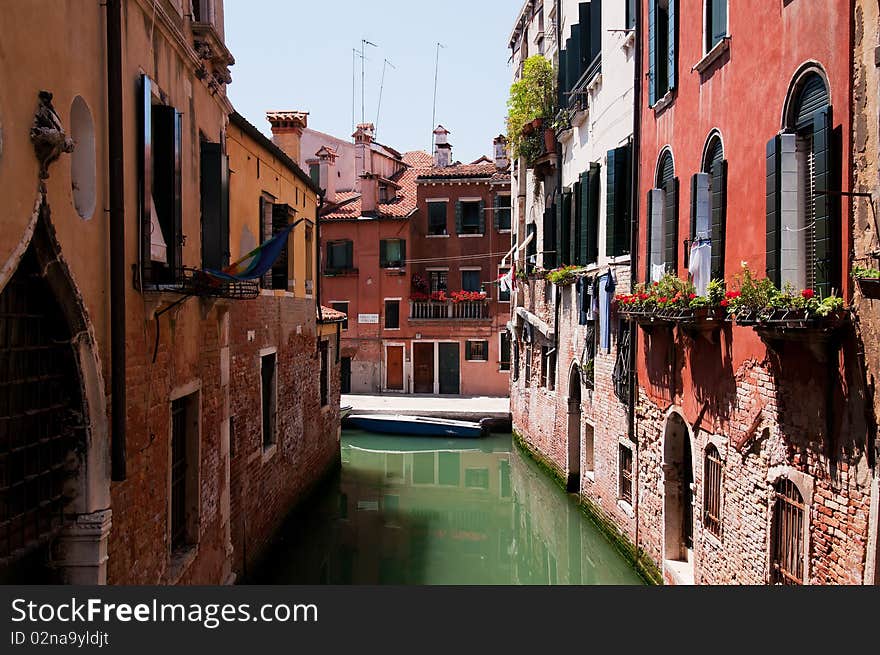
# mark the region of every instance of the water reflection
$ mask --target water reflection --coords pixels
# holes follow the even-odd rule
[[[278,542],[250,581],[267,584],[641,584],[641,580],[570,499],[530,460],[513,447],[510,435],[496,435],[478,440],[402,438],[345,431],[342,440],[342,469],[337,479],[330,482],[307,511],[291,517]]]

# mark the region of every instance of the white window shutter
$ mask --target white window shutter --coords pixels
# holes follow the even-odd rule
[[[803,235],[799,207],[799,183],[797,153],[797,137],[793,134],[782,134],[780,144],[780,196],[781,232],[780,236],[781,284],[789,282],[800,289],[803,285],[803,264],[804,258]]]
[[[665,213],[665,190],[655,188],[650,191],[651,197],[651,233],[649,237],[651,242],[650,281],[659,281],[665,271],[664,258],[664,235]]]

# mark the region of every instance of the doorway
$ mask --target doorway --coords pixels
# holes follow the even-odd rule
[[[404,387],[404,376],[403,372],[404,362],[404,346],[386,346],[386,389],[392,391],[403,391]]]
[[[341,361],[340,380],[341,394],[351,394],[351,357],[342,357]]]
[[[434,343],[415,343],[413,346],[413,393],[419,393],[432,394],[434,391]]]
[[[460,374],[459,343],[447,343],[438,343],[439,349],[439,394],[447,394],[456,395],[460,393]]]
[[[692,582],[693,575],[693,469],[689,431],[684,421],[680,415],[673,413],[667,420],[664,437],[664,559],[671,564],[680,563],[684,566],[672,566],[679,575]]]
[[[575,493],[580,490],[581,431],[581,399],[580,376],[578,366],[572,366],[569,378],[568,405],[568,427],[567,432],[568,450],[568,464],[567,491]]]

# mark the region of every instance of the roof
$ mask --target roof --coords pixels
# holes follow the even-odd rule
[[[396,191],[395,197],[387,202],[378,202],[376,214],[378,218],[407,218],[415,212],[417,204],[417,179],[433,162],[433,158],[424,151],[414,151],[403,154],[402,160],[408,166],[386,181],[391,183],[390,188],[399,187]],[[361,194],[357,192],[345,192],[337,194],[336,200],[322,216],[322,220],[352,220],[360,218],[362,214]]]
[[[324,193],[303,170],[280,148],[241,115],[237,112],[233,112],[230,116],[230,122],[238,127],[246,134],[273,155],[283,164],[310,189],[319,196]]]
[[[346,313],[321,305],[318,314],[318,323],[332,323],[345,321],[347,317]]]
[[[491,178],[499,171],[493,162],[488,163],[468,164],[457,163],[449,166],[441,167],[433,167],[422,172],[419,176],[419,180],[426,179],[444,179],[467,178]]]

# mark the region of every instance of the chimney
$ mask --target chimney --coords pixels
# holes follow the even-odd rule
[[[300,147],[303,131],[307,126],[308,112],[292,111],[272,111],[266,113],[267,119],[271,125],[274,143],[280,148],[295,162],[300,162]]]
[[[365,173],[361,178],[361,212],[362,216],[375,216],[377,211],[378,193],[378,176],[371,173]]]
[[[325,192],[325,199],[329,202],[335,202],[337,177],[336,166],[337,152],[328,146],[323,146],[316,153],[319,169],[319,185]]]
[[[446,167],[452,164],[451,150],[452,145],[448,143],[448,135],[451,133],[445,129],[442,125],[438,125],[434,132],[434,167]]]
[[[355,175],[359,180],[363,180],[364,175],[372,172],[372,151],[371,144],[373,143],[374,127],[373,123],[362,123],[357,125],[356,130],[353,135],[355,146]]]
[[[507,169],[509,165],[509,161],[507,153],[507,141],[504,135],[499,135],[493,140],[494,158],[496,169],[503,170]]]

